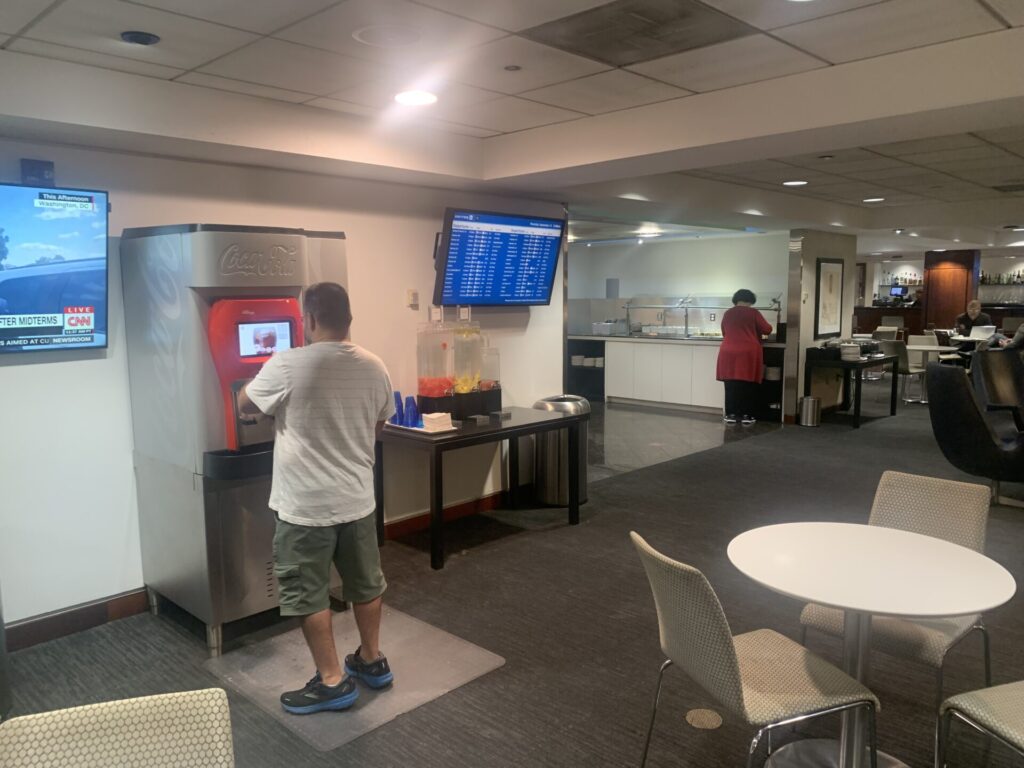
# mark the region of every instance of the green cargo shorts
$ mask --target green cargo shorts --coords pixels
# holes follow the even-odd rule
[[[297,525],[278,519],[273,544],[274,572],[278,582],[281,615],[304,616],[329,608],[330,567],[333,562],[342,578],[343,600],[354,603],[367,603],[382,595],[387,586],[381,569],[374,514],[370,514],[352,522],[320,527]]]

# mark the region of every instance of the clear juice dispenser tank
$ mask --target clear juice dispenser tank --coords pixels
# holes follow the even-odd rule
[[[483,354],[483,340],[478,323],[463,323],[456,326],[454,330],[454,392],[459,395],[479,390],[481,378]]]
[[[498,349],[490,346],[485,346],[483,350],[483,357],[480,387],[481,391],[487,391],[495,389],[500,389],[500,357]]]
[[[452,395],[454,384],[452,365],[453,345],[453,330],[445,324],[437,323],[422,325],[417,332],[417,356],[418,396],[437,398]]]

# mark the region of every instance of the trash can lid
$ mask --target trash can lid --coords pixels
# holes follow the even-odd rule
[[[568,394],[562,394],[541,399],[534,403],[533,408],[543,410],[554,412],[568,413],[574,415],[590,413],[591,409],[589,401],[584,397]]]

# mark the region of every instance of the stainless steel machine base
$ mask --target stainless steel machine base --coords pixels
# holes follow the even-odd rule
[[[789,743],[773,752],[764,765],[773,768],[839,768],[840,762],[839,741],[830,739],[809,739]],[[909,768],[905,763],[879,750],[877,754],[878,768]],[[869,768],[870,761],[866,750],[861,768]]]

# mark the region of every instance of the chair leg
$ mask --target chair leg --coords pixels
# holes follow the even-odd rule
[[[906,393],[907,387],[907,376],[900,373],[901,379],[901,383],[900,396],[902,403],[907,403],[907,397]]]
[[[747,768],[753,768],[754,764],[754,760],[760,740],[765,730],[761,728],[753,738],[750,744],[747,761]]]
[[[877,768],[877,740],[876,713],[875,706],[872,704],[868,706],[868,732],[869,744],[870,764],[871,768]]]
[[[661,666],[659,671],[650,722],[646,737],[641,761],[640,768],[644,768],[646,761],[653,732],[657,710],[659,702],[664,673],[667,668],[672,665],[672,661],[667,659]]]
[[[766,748],[767,756],[771,756],[773,751],[772,734],[772,729],[768,728],[765,733],[766,739]]]
[[[935,712],[939,712],[943,701],[943,667],[940,665],[936,673],[936,688],[937,686],[935,705]]]
[[[944,715],[940,714],[936,716],[935,737],[935,745],[934,768],[945,768],[947,743],[949,732],[950,716],[948,712]]]
[[[991,651],[990,646],[990,637],[986,627],[981,622],[974,628],[979,631],[982,637],[983,647],[983,653],[985,677],[985,688],[992,687]]]

